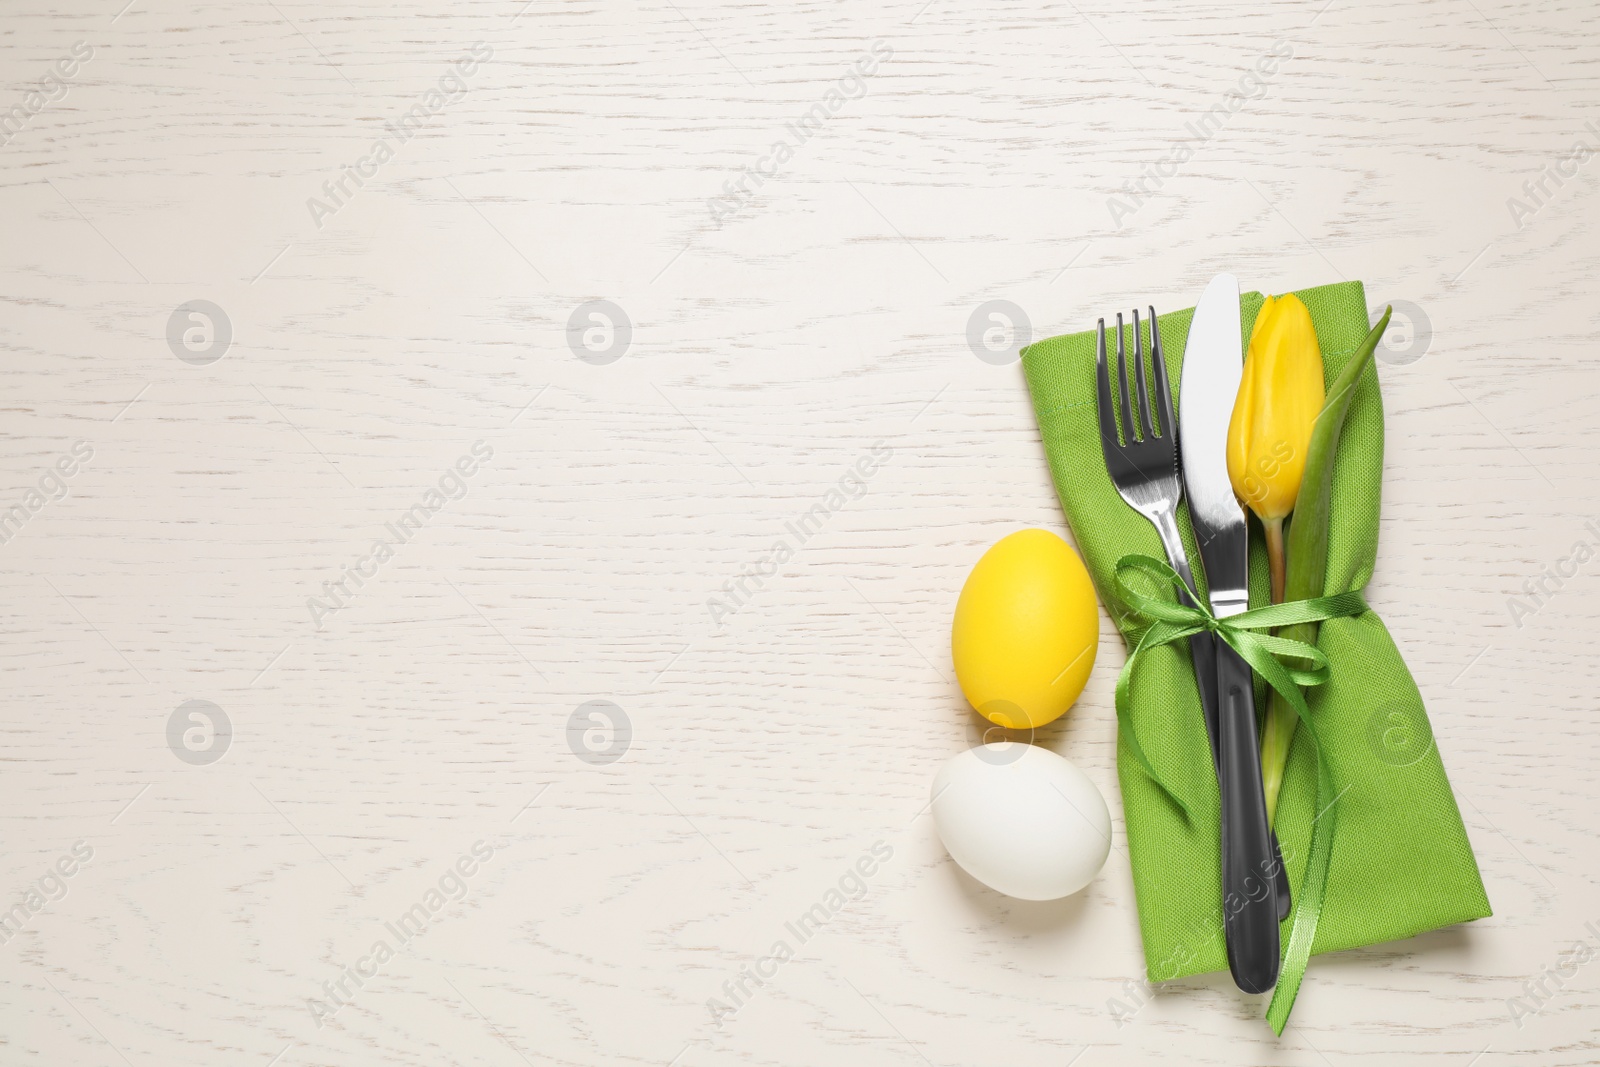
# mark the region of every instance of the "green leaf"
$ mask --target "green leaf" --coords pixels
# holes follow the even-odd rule
[[[1392,308],[1387,309],[1330,386],[1312,432],[1304,474],[1293,511],[1287,541],[1287,568],[1284,601],[1291,602],[1322,596],[1326,579],[1333,473],[1341,432],[1358,382],[1372,362],[1375,350],[1390,320]],[[1297,722],[1294,711],[1280,694],[1272,693],[1260,750],[1269,821],[1273,820],[1284,771]],[[1319,624],[1304,623],[1284,628],[1280,636],[1314,645]]]

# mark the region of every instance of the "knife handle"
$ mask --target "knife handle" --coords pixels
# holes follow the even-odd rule
[[[1209,745],[1220,787],[1222,772],[1218,737],[1220,717],[1217,696],[1215,665],[1217,640],[1211,633],[1202,631],[1191,636],[1189,642]],[[1277,916],[1280,922],[1287,918],[1292,907],[1292,897],[1287,874],[1275,832],[1272,836],[1273,863],[1272,870],[1277,901]],[[1179,599],[1190,606],[1196,606],[1191,596],[1185,591],[1179,591]]]
[[[1191,661],[1195,674],[1209,746],[1219,784],[1221,780],[1221,759],[1218,741],[1219,719],[1216,679],[1216,649],[1220,643],[1210,632],[1200,631],[1189,638]],[[1171,565],[1182,579],[1183,587],[1177,593],[1179,600],[1187,606],[1198,609],[1197,588],[1177,524],[1175,512],[1169,510],[1149,516],[1160,537]],[[1292,907],[1291,889],[1275,832],[1271,838],[1278,920],[1287,919]]]
[[[1216,641],[1216,675],[1219,710],[1218,752],[1221,805],[1221,871],[1224,929],[1230,970],[1238,987],[1249,993],[1265,992],[1275,985],[1281,961],[1273,842],[1266,815],[1250,667],[1230,646]]]

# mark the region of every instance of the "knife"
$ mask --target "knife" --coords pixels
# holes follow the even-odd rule
[[[1242,332],[1237,278],[1221,273],[1209,283],[1193,313],[1181,372],[1179,441],[1191,519],[1206,574],[1212,613],[1222,619],[1248,610],[1248,541],[1245,515],[1234,494],[1226,465],[1226,439],[1242,374]],[[1248,993],[1265,992],[1275,984],[1279,967],[1279,929],[1272,842],[1264,801],[1251,668],[1223,641],[1216,643],[1217,753],[1221,809],[1221,872],[1224,930],[1230,969],[1237,986]]]

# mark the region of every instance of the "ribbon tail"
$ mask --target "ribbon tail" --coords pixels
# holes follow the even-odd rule
[[[1336,815],[1334,809],[1339,798],[1335,795],[1314,822],[1307,865],[1302,883],[1297,892],[1297,906],[1289,940],[1280,969],[1279,978],[1265,1017],[1276,1034],[1282,1036],[1295,1001],[1310,958],[1324,899]],[[1318,750],[1318,779],[1317,802],[1320,808],[1331,784],[1325,765],[1325,756]]]
[[[1342,794],[1334,795],[1332,774],[1308,706],[1291,672],[1269,652],[1276,640],[1225,627],[1219,633],[1276,690],[1286,696],[1311,744],[1317,768],[1315,803],[1318,814],[1314,817],[1308,859],[1302,882],[1295,892],[1296,905],[1289,941],[1284,954],[1277,983],[1265,1017],[1279,1037],[1286,1026],[1312,952],[1325,895],[1336,817],[1334,808]]]
[[[1188,804],[1157,772],[1140,743],[1132,718],[1131,691],[1133,668],[1151,635],[1161,629],[1161,623],[1146,632],[1129,656],[1118,678],[1115,693],[1115,706],[1119,729],[1119,736],[1149,779],[1183,811],[1186,820],[1193,822],[1193,813]],[[1164,643],[1172,638],[1160,639],[1159,633],[1157,643]]]
[[[1308,859],[1301,885],[1295,890],[1296,904],[1288,943],[1266,1017],[1276,1035],[1284,1032],[1312,952],[1324,902],[1332,851],[1336,818],[1333,808],[1344,793],[1335,794],[1331,770],[1300,686],[1322,684],[1328,676],[1328,661],[1315,645],[1256,632],[1277,626],[1359,615],[1368,610],[1359,590],[1255,609],[1218,621],[1207,611],[1143,595],[1129,587],[1123,574],[1138,571],[1162,585],[1183,586],[1182,579],[1164,563],[1146,556],[1128,555],[1116,562],[1117,588],[1134,610],[1153,620],[1151,627],[1141,634],[1118,679],[1116,697],[1119,733],[1146,774],[1192,819],[1188,805],[1156,773],[1133,730],[1130,683],[1140,652],[1202,630],[1212,630],[1244,658],[1258,675],[1288,700],[1313,748],[1317,774],[1315,803],[1318,813],[1312,823]],[[1291,666],[1278,658],[1300,660],[1305,666]]]

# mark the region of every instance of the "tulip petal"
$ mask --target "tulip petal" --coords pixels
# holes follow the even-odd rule
[[[1324,399],[1322,355],[1307,308],[1293,293],[1265,299],[1254,324],[1227,440],[1227,457],[1230,479],[1237,497],[1265,521],[1282,519],[1291,512],[1303,474],[1313,426]]]

